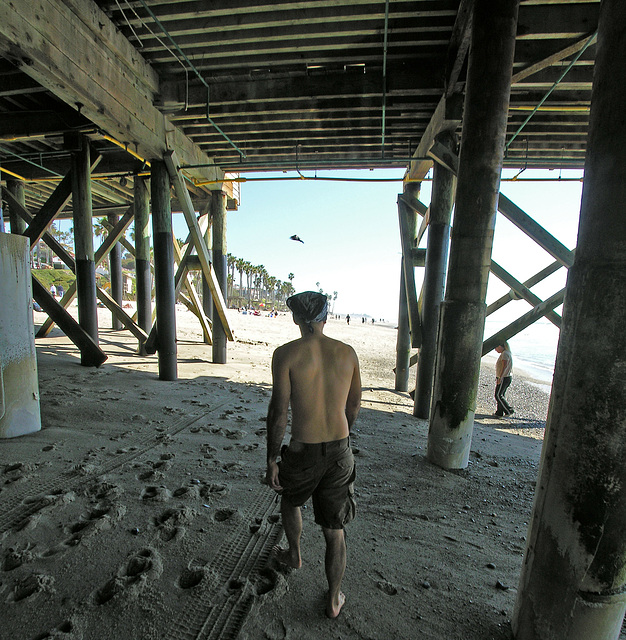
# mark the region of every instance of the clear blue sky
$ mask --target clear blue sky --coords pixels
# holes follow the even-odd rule
[[[340,313],[365,314],[395,322],[397,315],[400,269],[400,250],[396,196],[402,191],[402,170],[317,172],[318,179],[326,176],[368,179],[379,178],[397,178],[395,182],[329,182],[321,180],[251,181],[242,184],[240,210],[227,213],[227,251],[256,265],[263,265],[272,276],[285,280],[290,272],[296,274],[293,283],[297,291],[316,289],[317,281],[326,293],[338,292],[335,312]],[[582,182],[502,182],[500,190],[570,249],[575,248]],[[521,281],[553,262],[552,258],[498,213],[493,258]],[[532,290],[544,299],[564,286],[566,273],[564,269]],[[580,177],[580,172],[532,172],[528,170],[519,177]],[[509,290],[491,276],[488,302]],[[176,237],[186,237],[186,228],[182,214],[174,218]],[[511,306],[510,314],[519,315],[530,308],[525,302],[517,302]],[[427,205],[430,200],[430,183],[424,183],[420,198]],[[304,244],[288,239],[293,234],[300,236]],[[263,175],[294,177],[295,173]],[[248,178],[263,177],[259,174],[241,174]],[[518,172],[509,170],[503,175],[510,177]],[[316,176],[315,172],[303,171],[304,176]]]

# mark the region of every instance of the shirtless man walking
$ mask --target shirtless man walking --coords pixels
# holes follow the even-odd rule
[[[354,460],[349,441],[349,434],[359,412],[361,399],[361,384],[358,360],[352,347],[323,335],[327,312],[327,297],[315,292],[304,292],[288,298],[287,303],[300,330],[301,338],[283,345],[275,350],[272,361],[273,390],[268,411],[267,426],[267,484],[281,495],[281,514],[288,545],[287,549],[276,548],[275,553],[281,562],[296,569],[301,567],[300,540],[302,529],[301,507],[312,495],[315,520],[322,528],[326,543],[325,568],[329,588],[325,614],[332,619],[338,616],[346,599],[340,589],[346,565],[346,547],[343,527],[355,516],[353,485],[355,475]],[[281,447],[287,425],[289,404],[292,410],[291,439],[288,447]]]

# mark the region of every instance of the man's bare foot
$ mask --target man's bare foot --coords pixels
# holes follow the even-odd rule
[[[345,603],[346,598],[343,592],[339,592],[338,597],[336,602],[330,601],[330,594],[329,597],[329,602],[327,603],[326,612],[327,617],[333,619],[337,617],[340,613],[342,608]]]
[[[273,554],[280,563],[284,564],[289,567],[295,569],[299,569],[302,564],[301,559],[298,553],[289,549],[285,549],[277,545],[273,547],[272,552]]]

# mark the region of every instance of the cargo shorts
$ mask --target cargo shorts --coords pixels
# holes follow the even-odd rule
[[[291,507],[301,507],[312,495],[315,522],[324,528],[333,529],[341,529],[354,518],[356,507],[353,484],[356,476],[354,459],[348,436],[340,440],[310,444],[292,440],[289,446],[283,447],[279,464],[279,482],[283,488],[282,499]]]

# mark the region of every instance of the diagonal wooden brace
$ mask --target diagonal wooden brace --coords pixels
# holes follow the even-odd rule
[[[36,245],[55,218],[64,208],[70,200],[72,193],[72,175],[70,171],[61,181],[45,203],[34,217],[24,235],[29,238],[31,250]],[[92,172],[103,157],[98,154],[92,148],[90,157],[91,161],[90,166]]]
[[[35,299],[42,308],[59,326],[62,330],[81,352],[81,364],[88,366],[100,366],[107,358],[106,354],[102,351],[93,339],[59,303],[52,296],[33,275],[32,279],[33,295]]]
[[[187,268],[185,266],[185,274],[183,280],[184,285],[189,295],[190,302],[193,307],[191,310],[198,318],[202,327],[206,344],[212,344],[212,332],[210,323],[204,314],[201,302],[190,278]],[[173,244],[175,261],[180,265],[184,259],[177,239],[173,233]]]
[[[131,206],[123,216],[98,249],[95,254],[94,261],[97,267],[104,260],[117,241],[121,238],[132,221],[133,217],[133,209]],[[67,308],[74,298],[76,294],[76,282],[73,282],[63,296],[59,304],[64,308]],[[55,320],[50,316],[43,324],[37,334],[37,338],[42,338],[47,336],[54,325]],[[127,315],[116,303],[116,308],[122,315],[118,315],[121,322],[135,335],[135,326],[132,328],[126,324],[123,315]],[[67,263],[70,268],[74,272],[74,266]],[[146,338],[137,337],[141,341],[147,339],[147,335]],[[113,314],[117,312],[112,310]]]
[[[202,271],[211,292],[216,310],[218,314],[228,340],[233,341],[234,337],[227,318],[227,306],[210,260],[208,249],[199,228],[194,209],[188,190],[178,169],[178,162],[174,152],[170,151],[163,156],[170,178],[183,211],[190,233],[192,243],[196,249],[202,267]]]

